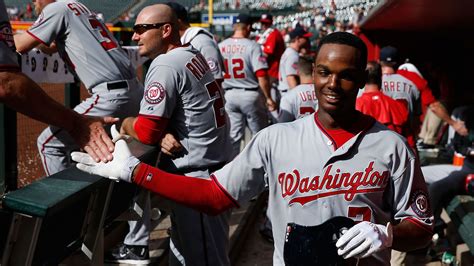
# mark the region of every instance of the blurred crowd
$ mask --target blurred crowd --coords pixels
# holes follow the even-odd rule
[[[8,6],[6,7],[8,15],[10,20],[15,21],[32,21],[36,20],[36,15],[34,11],[33,5],[30,3],[28,3],[24,6]]]

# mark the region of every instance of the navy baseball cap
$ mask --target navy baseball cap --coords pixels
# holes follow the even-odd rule
[[[258,20],[262,23],[272,24],[273,22],[273,16],[270,14],[268,14],[264,13],[263,15],[262,13],[260,20]]]
[[[385,46],[387,47],[383,47],[380,51],[380,61],[393,63],[398,61],[398,52],[396,48],[391,46]]]
[[[165,4],[169,6],[172,8],[176,15],[178,19],[184,22],[188,22],[188,13],[185,7],[182,5],[178,3],[174,2],[168,2]]]
[[[312,33],[308,32],[302,27],[298,25],[293,29],[294,30],[289,33],[290,39],[296,39],[294,38],[299,37],[310,38],[312,35]]]
[[[251,17],[251,16],[242,13],[240,14],[236,17],[235,16],[234,23],[240,23],[247,24],[249,25],[253,23],[253,21]]]

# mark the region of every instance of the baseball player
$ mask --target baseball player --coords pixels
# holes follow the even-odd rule
[[[37,46],[48,52],[57,50],[72,72],[76,74],[88,90],[91,96],[75,107],[73,111],[91,116],[113,116],[121,118],[138,113],[140,100],[143,94],[143,88],[138,81],[133,67],[126,53],[120,46],[105,25],[97,18],[96,14],[89,10],[84,4],[72,0],[56,2],[52,0],[34,1],[35,9],[39,16],[37,20],[27,32],[14,36],[18,53],[24,53]],[[37,144],[44,168],[47,175],[51,175],[68,167],[70,163],[68,158],[70,151],[78,148],[67,132],[53,126],[44,130],[38,138]]]
[[[284,52],[281,58],[279,66],[279,84],[278,89],[281,94],[282,95],[299,84],[298,75],[298,65],[299,53],[302,48],[308,43],[308,38],[312,36],[312,34],[308,32],[301,26],[298,24],[289,34],[290,39],[290,43]]]
[[[408,118],[408,110],[403,103],[395,100],[381,92],[382,74],[381,66],[376,62],[372,61],[367,64],[367,79],[363,93],[356,101],[356,109],[365,114],[371,116],[377,120],[377,121],[398,133],[402,134],[403,130]]]
[[[290,122],[313,113],[317,110],[317,102],[312,75],[313,71],[312,66],[312,60],[306,57],[300,57],[298,63],[299,75],[301,83],[284,95],[283,96],[280,102],[280,108],[278,122]]]
[[[113,154],[118,159],[106,164],[90,163],[87,154],[73,153],[73,159],[79,162],[76,167],[85,171],[134,183],[198,209],[216,213],[249,200],[263,190],[268,183],[270,193],[269,204],[272,218],[275,248],[273,260],[274,265],[283,265],[285,260],[291,260],[295,258],[284,258],[284,246],[292,243],[285,242],[286,228],[289,223],[305,226],[317,226],[334,217],[343,216],[359,221],[356,225],[344,232],[335,245],[339,255],[346,259],[359,258],[358,265],[389,265],[390,249],[411,250],[423,247],[430,241],[432,217],[427,196],[426,187],[420,168],[412,151],[400,136],[379,123],[355,110],[357,91],[364,85],[367,50],[362,40],[350,33],[336,32],[325,37],[321,40],[315,63],[314,78],[319,108],[315,114],[287,123],[276,124],[260,131],[235,159],[206,179],[202,179],[170,174],[142,163],[131,155],[122,139]],[[209,189],[207,194],[195,193],[201,188]]]
[[[382,90],[384,94],[392,98],[405,104],[409,112],[407,125],[403,130],[402,135],[406,137],[410,147],[416,150],[416,132],[419,125],[418,118],[421,113],[421,102],[420,91],[413,82],[401,75],[395,72],[398,58],[397,51],[394,47],[388,46],[381,49],[380,54],[380,63],[382,67],[382,71],[383,75],[382,80]]]
[[[0,101],[9,107],[34,119],[60,127],[69,132],[77,144],[82,148],[88,152],[95,161],[101,160],[105,162],[112,159],[113,144],[101,125],[117,121],[109,117],[102,119],[92,118],[80,115],[65,107],[59,104],[48,96],[37,84],[21,72],[18,63],[17,55],[11,27],[5,7],[4,1],[0,0]]]
[[[272,85],[278,83],[279,63],[282,55],[285,50],[285,43],[281,34],[276,28],[272,27],[273,21],[273,16],[270,14],[262,14],[260,20],[262,33],[258,35],[257,43],[261,45],[261,48],[269,66],[268,71],[269,78]]]
[[[191,27],[191,26],[188,20],[188,14],[186,8],[177,2],[169,2],[166,4],[171,7],[176,14],[178,19],[178,26],[182,44],[190,43],[195,48],[204,56],[218,84],[221,85],[223,81],[223,76],[222,72],[223,68],[223,60],[216,42],[212,33],[201,27]]]
[[[240,143],[244,134],[245,124],[247,124],[253,135],[268,125],[268,118],[265,103],[268,107],[268,111],[272,111],[276,109],[276,105],[271,97],[267,71],[268,67],[259,45],[254,41],[248,39],[251,31],[251,26],[252,22],[251,17],[245,14],[239,14],[236,19],[234,25],[234,33],[231,37],[219,43],[219,47],[224,60],[225,72],[223,86],[226,102],[225,107],[230,119],[230,135],[233,145],[233,158],[240,152]]]
[[[138,117],[129,117],[123,121],[121,131],[147,144],[158,144],[165,130],[172,131],[184,147],[184,151],[176,157],[161,156],[160,167],[172,172],[196,176],[209,176],[210,172],[220,168],[230,159],[231,143],[229,136],[229,124],[224,107],[223,92],[215,80],[207,61],[202,54],[191,45],[181,45],[176,15],[166,3],[145,7],[137,17],[132,39],[138,43],[140,55],[153,59],[146,76],[145,91]],[[228,223],[229,213],[212,217],[175,203],[172,210],[171,217],[172,225],[170,247],[170,265],[229,265],[228,250]],[[131,246],[125,241],[125,245],[116,256],[116,262],[125,262],[137,250],[138,256],[148,248]],[[206,190],[196,192],[206,194]]]

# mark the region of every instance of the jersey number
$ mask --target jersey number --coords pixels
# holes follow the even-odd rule
[[[372,213],[370,208],[368,207],[357,207],[352,206],[348,207],[348,217],[353,218],[357,221],[366,221],[370,222],[371,220]]]
[[[215,80],[211,82],[206,84],[206,88],[208,92],[209,96],[211,100],[214,99],[213,108],[214,111],[216,128],[220,128],[226,124],[226,119],[224,105],[223,96],[221,92],[220,88],[217,82]]]
[[[244,62],[242,58],[234,58],[232,59],[231,60],[231,64],[229,67],[229,61],[228,59],[224,59],[224,63],[225,69],[224,79],[228,79],[231,78],[230,72],[231,73],[232,71],[232,75],[234,79],[242,79],[246,77],[245,75],[244,68]]]
[[[113,39],[108,33],[106,29],[103,24],[96,19],[94,18],[90,18],[89,21],[93,29],[98,30],[100,34],[99,38],[101,46],[107,51],[118,47],[118,46]]]
[[[300,107],[299,112],[300,115],[302,116],[307,114],[311,114],[315,112],[315,111],[313,107]]]

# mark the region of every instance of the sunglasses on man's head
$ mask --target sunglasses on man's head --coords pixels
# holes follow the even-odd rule
[[[151,29],[156,29],[160,28],[164,25],[167,24],[171,24],[168,22],[161,22],[163,23],[145,24],[137,24],[133,26],[133,31],[138,34],[142,34],[147,31]]]

